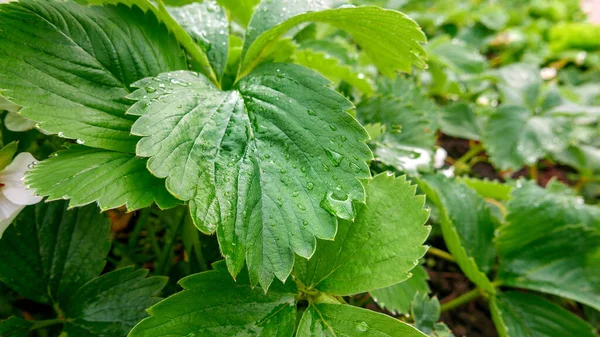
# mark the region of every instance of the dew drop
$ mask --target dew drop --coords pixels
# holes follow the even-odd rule
[[[312,190],[314,188],[314,184],[310,182],[308,183],[307,184],[307,188],[308,190]]]
[[[65,138],[65,134],[62,132],[58,132],[58,136],[62,138]]]
[[[152,93],[156,92],[156,88],[155,88],[151,86],[146,86],[148,87],[145,87],[146,92],[151,93]]]
[[[81,139],[77,139],[76,142],[78,144],[82,145],[86,142],[85,141]]]
[[[352,220],[354,215],[353,207],[352,202],[348,195],[342,193],[342,192],[337,191],[335,192],[329,192],[322,200],[320,205],[326,210],[336,216],[340,218],[348,220]]]
[[[329,159],[333,164],[336,167],[338,167],[343,159],[344,157],[340,154],[336,152],[329,149],[327,149],[326,152]]]
[[[365,322],[363,321],[359,321],[361,322],[356,322],[355,325],[356,330],[360,332],[365,332],[369,329],[369,325]]]
[[[306,207],[302,204],[297,204],[298,208],[302,210],[306,210]]]
[[[317,113],[314,111],[309,109],[308,111],[307,111],[309,115],[313,116],[317,116]]]

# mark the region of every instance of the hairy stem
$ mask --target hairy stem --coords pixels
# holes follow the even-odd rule
[[[456,262],[456,259],[449,253],[440,249],[433,247],[429,247],[428,252],[428,253],[432,255],[440,258],[450,262]]]

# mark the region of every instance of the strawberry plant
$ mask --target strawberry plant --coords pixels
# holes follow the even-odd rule
[[[594,41],[569,38],[570,32],[592,37],[597,28],[577,22],[584,17],[575,1],[489,3],[484,1],[404,1],[258,0],[21,0],[0,5],[0,86],[2,118],[0,164],[0,336],[118,337],[203,336],[451,336],[552,337],[597,335],[600,307],[600,185],[599,57]]]

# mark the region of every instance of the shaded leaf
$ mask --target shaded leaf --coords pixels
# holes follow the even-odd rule
[[[383,308],[393,313],[410,314],[411,303],[417,293],[422,293],[426,294],[430,292],[430,289],[428,283],[429,277],[425,268],[421,266],[416,266],[411,272],[412,276],[408,279],[400,283],[388,287],[370,291],[371,295],[379,307]]]
[[[33,324],[32,322],[24,320],[18,317],[14,316],[7,319],[0,321],[0,335],[6,337],[28,337],[29,335],[30,329]]]

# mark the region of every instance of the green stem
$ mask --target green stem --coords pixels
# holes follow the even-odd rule
[[[466,173],[470,172],[470,166],[466,163],[474,157],[478,155],[484,149],[482,144],[478,144],[473,146],[465,153],[465,154],[454,162],[454,166],[458,174],[462,173]]]
[[[166,236],[167,241],[163,249],[161,257],[159,257],[158,266],[155,270],[158,275],[164,275],[167,267],[167,263],[170,259],[173,247],[177,236],[181,231],[183,227],[184,223],[186,219],[186,213],[184,213],[179,223],[175,233],[171,236]]]
[[[131,251],[136,245],[141,231],[144,226],[147,222],[150,216],[151,210],[150,206],[149,208],[142,209],[138,218],[135,225],[134,229],[129,238],[128,243],[128,250]]]
[[[440,249],[433,247],[429,247],[428,252],[430,254],[448,261],[451,262],[456,262],[456,259],[449,253]]]
[[[51,319],[47,320],[35,321],[31,327],[30,330],[31,331],[43,328],[49,326],[54,325],[61,324],[65,323],[65,321],[57,318],[58,319]]]
[[[478,287],[446,303],[441,304],[441,312],[445,312],[468,303],[475,299],[479,298],[482,294],[482,292]]]

